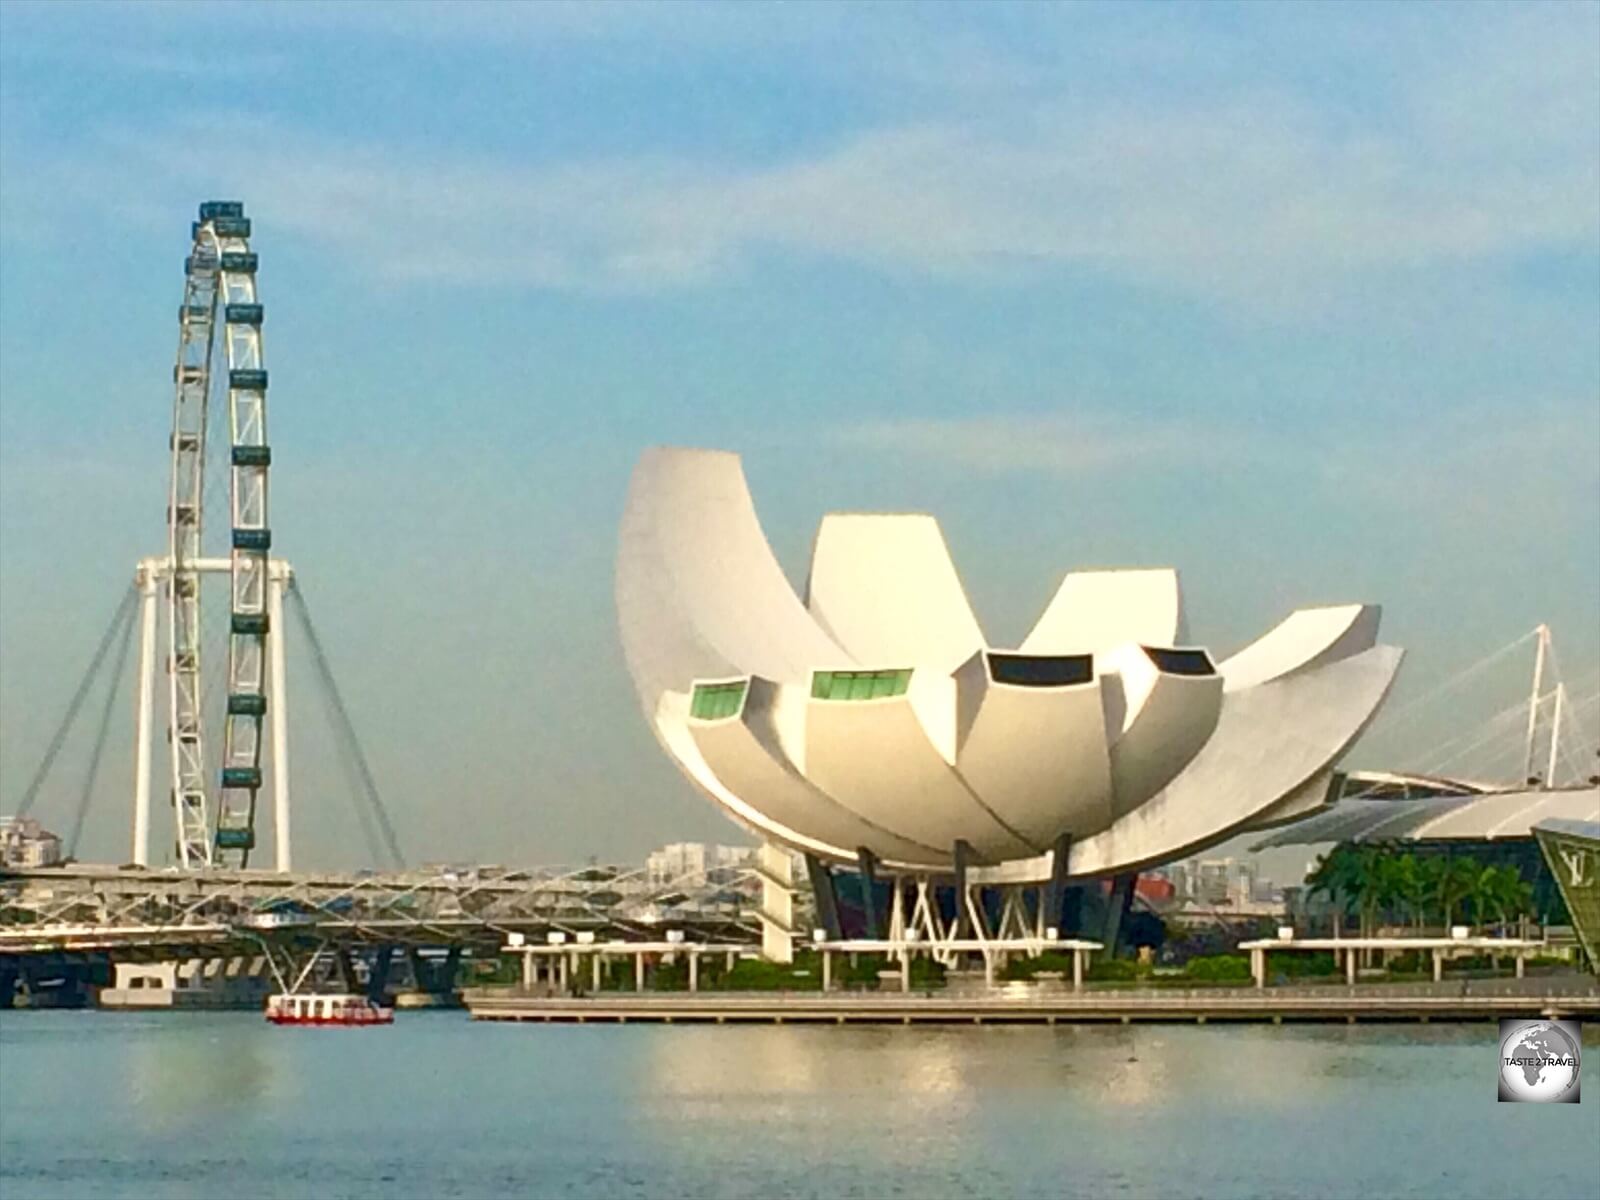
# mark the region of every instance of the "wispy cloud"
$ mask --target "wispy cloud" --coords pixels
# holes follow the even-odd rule
[[[1201,458],[1213,466],[1245,457],[1259,444],[1253,435],[1134,417],[1094,413],[1073,415],[1001,414],[970,418],[876,420],[843,427],[832,436],[838,445],[885,454],[898,454],[952,468],[992,475],[1023,473],[1089,475],[1134,466],[1151,470]]]
[[[839,259],[900,271],[1004,279],[1070,266],[1253,306],[1312,303],[1376,272],[1552,248],[1594,249],[1600,179],[1593,154],[1547,163],[1542,171],[1413,169],[1395,145],[1331,139],[1293,115],[1245,105],[1202,114],[1142,113],[1061,114],[1020,133],[947,123],[863,133],[828,152],[771,166],[730,168],[670,159],[612,160],[536,169],[358,144],[337,145],[272,129],[207,130],[218,151],[188,177],[176,149],[192,142],[192,133],[117,138],[97,168],[79,171],[95,188],[156,178],[185,195],[224,183],[272,221],[387,275],[443,281],[608,290],[677,287],[732,273],[764,249]]]
[[[1300,96],[1253,85],[1119,102],[1027,87],[1022,104],[995,99],[962,116],[932,104],[924,117],[881,120],[777,160],[754,162],[688,154],[609,157],[539,166],[421,146],[330,138],[276,123],[212,118],[141,131],[112,130],[73,157],[44,146],[9,146],[8,221],[32,231],[72,193],[87,203],[162,206],[221,188],[244,196],[270,221],[390,278],[602,291],[677,288],[736,275],[771,252],[863,264],[888,272],[1005,281],[1059,271],[1094,273],[1262,313],[1305,310],[1370,291],[1398,273],[1546,251],[1593,253],[1600,247],[1600,108],[1593,49],[1556,23],[1517,29],[1518,53],[1505,57],[1487,43],[1455,48],[1451,64],[1410,75],[1383,121],[1357,120]]]
[[[1407,426],[1326,428],[1314,438],[1229,425],[1215,419],[1200,422],[1101,407],[1082,407],[1071,413],[1003,413],[972,417],[867,420],[842,427],[830,435],[835,444],[983,475],[1043,474],[1085,477],[1134,469],[1143,472],[1191,471],[1199,464],[1207,474],[1248,464],[1253,475],[1289,473],[1298,485],[1365,501],[1378,510],[1407,511],[1456,530],[1550,526],[1592,531],[1597,517],[1593,500],[1600,483],[1600,403],[1579,401],[1463,406],[1443,429],[1438,419]]]

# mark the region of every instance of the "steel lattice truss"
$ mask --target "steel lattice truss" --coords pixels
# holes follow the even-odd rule
[[[753,942],[759,938],[760,881],[752,870],[720,868],[660,881],[640,869],[606,866],[508,871],[489,868],[439,868],[395,873],[346,875],[217,870],[202,873],[68,866],[0,876],[0,954],[114,949],[177,957],[223,956],[253,951],[263,938],[322,938],[343,944],[500,945],[507,934],[592,933],[601,939],[651,940],[674,928],[697,940]]]

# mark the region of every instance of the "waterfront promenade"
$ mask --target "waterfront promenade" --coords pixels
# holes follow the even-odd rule
[[[1099,988],[1078,992],[1021,985],[964,993],[839,992],[609,993],[584,997],[543,995],[516,988],[469,989],[463,999],[475,1020],[583,1023],[1041,1024],[1162,1022],[1262,1022],[1477,1021],[1524,1015],[1600,1017],[1600,979],[1575,975],[1525,979],[1341,986],[1166,988]]]

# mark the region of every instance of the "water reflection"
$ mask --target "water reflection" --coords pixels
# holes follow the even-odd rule
[[[295,1075],[282,1071],[265,1038],[276,1032],[259,1021],[230,1020],[226,1025],[213,1026],[200,1036],[184,1026],[185,1014],[163,1014],[148,1019],[156,1025],[149,1036],[131,1038],[121,1044],[122,1094],[130,1098],[132,1114],[152,1132],[172,1132],[189,1126],[208,1115],[225,1117],[228,1109],[245,1109],[294,1099]]]
[[[1203,1197],[1372,1195],[1600,1195],[1600,1163],[1571,1149],[1600,1143],[1600,1106],[1495,1105],[1494,1027],[1123,1026],[1036,1028],[505,1026],[474,1024],[455,1014],[422,1014],[382,1031],[272,1030],[253,1015],[38,1014],[0,1016],[0,1195],[122,1198],[337,1194],[352,1197],[527,1195],[592,1198],[634,1195],[930,1196],[1108,1194]]]

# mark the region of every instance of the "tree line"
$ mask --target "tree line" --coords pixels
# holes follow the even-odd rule
[[[1359,919],[1361,936],[1370,936],[1381,918],[1421,928],[1431,925],[1507,925],[1533,915],[1534,891],[1515,866],[1490,864],[1464,854],[1419,854],[1382,845],[1343,843],[1323,855],[1305,881],[1311,895],[1326,895],[1341,911]]]

